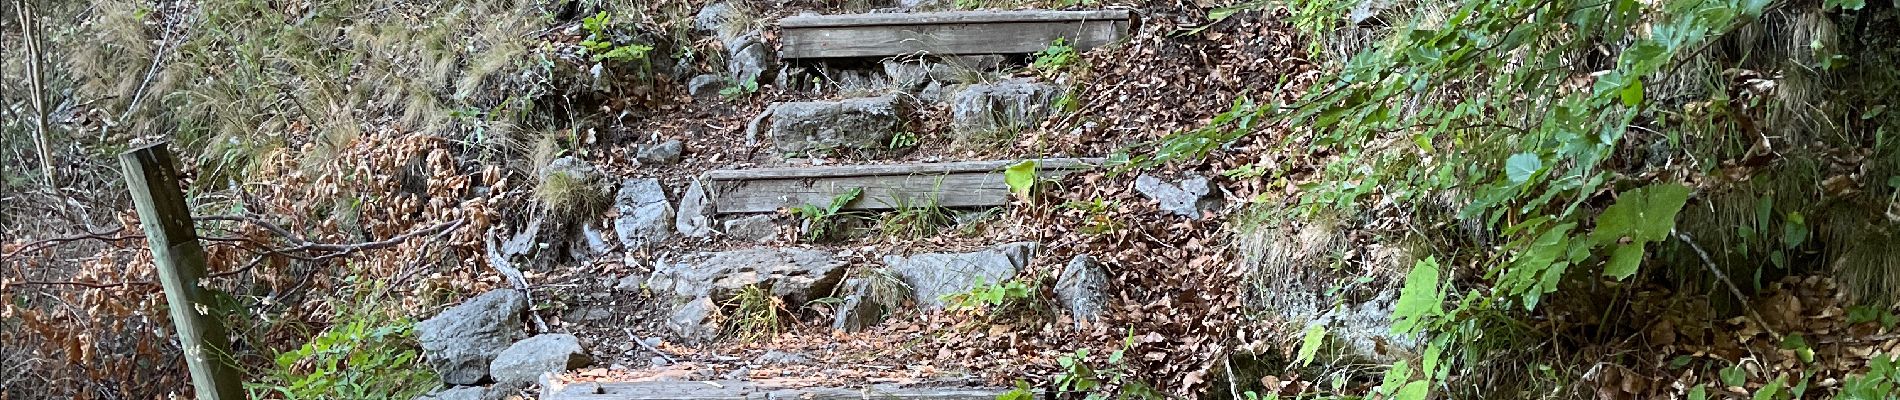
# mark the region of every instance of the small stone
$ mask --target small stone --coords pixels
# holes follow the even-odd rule
[[[445,383],[453,385],[466,385],[478,383],[488,377],[490,362],[521,334],[520,316],[527,306],[526,296],[514,289],[497,289],[468,300],[416,325],[417,339],[429,363]]]
[[[711,317],[717,306],[710,298],[700,297],[678,307],[668,317],[666,321],[666,327],[682,338],[702,341],[711,339],[717,335],[719,328],[711,322]]]
[[[777,236],[779,227],[771,215],[753,215],[723,222],[724,234],[728,237],[742,241],[759,242],[767,242]]]
[[[657,367],[661,367],[665,366],[670,365],[670,362],[664,357],[655,356],[650,358],[649,362],[651,366]]]
[[[640,148],[636,157],[640,163],[650,165],[664,165],[677,164],[682,160],[684,149],[683,142],[677,139],[673,139],[657,144]]]
[[[810,358],[800,353],[775,350],[770,350],[754,360],[754,364],[765,365],[793,365],[806,364],[810,362]]]
[[[674,232],[666,225],[667,221],[675,219],[675,211],[666,199],[665,192],[658,179],[652,178],[627,179],[622,185],[616,197],[616,208],[620,215],[615,221],[615,230],[623,247],[628,250],[641,249],[671,238]]]
[[[710,234],[712,230],[712,205],[698,179],[694,179],[681,200],[679,209],[675,218],[675,230],[682,235],[690,237],[704,237]]]
[[[1205,212],[1223,206],[1223,201],[1206,177],[1194,176],[1172,183],[1163,180],[1151,175],[1142,175],[1137,178],[1135,187],[1137,191],[1158,202],[1162,210],[1194,219],[1202,219]]]
[[[544,373],[558,373],[588,365],[592,361],[579,343],[578,338],[570,334],[542,334],[514,343],[496,357],[490,367],[490,373],[499,384],[519,384],[536,382]]]
[[[583,322],[603,320],[612,316],[611,311],[601,308],[583,308],[576,309],[568,313],[567,319],[576,322]]]
[[[1093,321],[1099,318],[1106,300],[1105,287],[1107,283],[1106,273],[1089,255],[1083,254],[1073,258],[1060,274],[1054,288],[1056,296],[1061,305],[1067,309],[1074,318],[1079,328],[1083,321]]]
[[[618,279],[614,287],[615,290],[632,292],[641,290],[644,286],[645,281],[647,277],[639,274],[631,274]]]
[[[844,283],[842,292],[846,294],[833,316],[833,329],[846,332],[856,332],[861,331],[880,322],[883,318],[891,305],[880,304],[870,297],[870,289],[867,281],[862,278],[854,278],[848,280]]]
[[[883,69],[896,89],[906,92],[914,92],[922,88],[932,81],[929,71],[929,65],[921,61],[909,61],[887,60],[882,63]]]
[[[720,91],[725,87],[725,79],[716,75],[708,74],[696,75],[688,82],[687,87],[689,95],[696,98],[709,98],[718,96]]]

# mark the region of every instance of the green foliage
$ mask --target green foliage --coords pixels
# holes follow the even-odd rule
[[[1245,96],[1235,99],[1229,110],[1215,116],[1207,125],[1192,131],[1171,134],[1164,138],[1146,154],[1135,155],[1127,150],[1110,155],[1108,164],[1116,166],[1116,172],[1124,172],[1131,169],[1148,168],[1170,162],[1193,159],[1199,159],[1233,141],[1264,126],[1269,107],[1263,107]]]
[[[925,237],[936,233],[938,228],[953,221],[948,210],[940,206],[939,200],[935,197],[924,200],[912,200],[901,198],[897,199],[892,210],[881,217],[880,226],[884,234],[888,236],[916,239]]]
[[[1891,400],[1900,399],[1900,364],[1896,364],[1896,359],[1900,359],[1900,355],[1890,354],[1874,356],[1868,363],[1869,371],[1865,374],[1846,377],[1841,382],[1841,390],[1838,397],[1843,400]]]
[[[724,307],[733,311],[724,321],[726,334],[743,342],[757,342],[774,338],[784,329],[779,312],[784,309],[783,300],[771,294],[768,289],[755,285],[748,285],[740,290],[736,295],[726,303]]]
[[[390,319],[372,311],[362,311],[352,315],[311,338],[302,346],[275,356],[274,369],[266,371],[259,382],[246,384],[253,398],[314,399],[410,399],[436,386],[436,379],[429,368],[421,364],[420,352],[413,340],[412,322],[406,319]]]
[[[1426,326],[1424,322],[1428,318],[1443,315],[1444,292],[1439,289],[1440,275],[1439,266],[1435,258],[1427,258],[1416,263],[1408,274],[1392,315],[1393,324],[1391,328],[1394,333],[1407,334],[1421,332]]]
[[[1313,324],[1306,331],[1303,336],[1302,343],[1298,350],[1295,362],[1297,365],[1304,366],[1310,364],[1322,346],[1327,332],[1323,325]]]
[[[843,208],[863,195],[863,188],[852,188],[833,197],[828,205],[822,206],[806,204],[790,209],[792,216],[803,218],[805,222],[804,230],[808,241],[816,242],[828,237],[835,232],[840,217],[852,216],[851,214],[842,212]]]
[[[649,62],[648,58],[649,54],[654,48],[648,45],[636,44],[616,44],[611,37],[612,18],[607,11],[602,11],[597,14],[582,20],[582,26],[589,36],[578,43],[591,54],[596,62],[603,61],[609,61],[625,63],[640,62],[644,65]]]
[[[920,139],[916,133],[907,130],[898,132],[894,134],[886,145],[887,149],[894,150],[914,147],[919,144]]]
[[[1053,76],[1080,62],[1081,58],[1075,47],[1066,38],[1058,38],[1047,48],[1035,54],[1031,65],[1032,69],[1045,76]]]
[[[759,88],[759,86],[756,80],[756,76],[748,78],[742,82],[734,82],[719,91],[719,95],[723,98],[729,101],[739,99],[757,92]]]
[[[1031,303],[1035,302],[1040,288],[1033,283],[1025,280],[1010,279],[995,283],[982,281],[965,292],[946,295],[944,299],[949,310],[987,310],[991,315],[1001,314],[1007,310],[1031,307]]]
[[[1599,214],[1591,238],[1601,245],[1615,244],[1615,248],[1604,274],[1620,281],[1633,274],[1643,258],[1644,244],[1666,240],[1675,226],[1676,216],[1685,204],[1690,193],[1689,188],[1676,184],[1661,184],[1626,192],[1613,204]]]
[[[1007,167],[1004,172],[1005,182],[1013,194],[1025,201],[1031,201],[1034,188],[1039,180],[1038,172],[1039,162],[1035,160],[1025,160]]]
[[[1035,400],[1035,393],[1026,381],[1018,380],[1013,389],[998,396],[995,400]]]
[[[1123,347],[1109,354],[1104,364],[1097,366],[1089,363],[1089,352],[1087,348],[1079,348],[1072,354],[1058,357],[1058,364],[1061,369],[1055,380],[1057,393],[1072,393],[1083,394],[1085,399],[1091,400],[1124,399],[1162,399],[1166,397],[1149,385],[1135,378],[1131,369],[1125,364],[1127,352],[1133,349],[1135,342],[1132,329],[1123,342]],[[1106,391],[1112,389],[1119,391],[1112,396]]]

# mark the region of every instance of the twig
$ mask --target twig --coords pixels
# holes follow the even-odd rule
[[[632,328],[623,328],[623,329],[632,341],[637,345],[656,354],[658,356],[665,360],[670,364],[677,364],[678,361],[666,353],[650,345],[646,344],[644,340],[633,333]]]
[[[359,251],[381,249],[398,245],[413,237],[426,233],[439,233],[449,231],[465,223],[465,218],[452,221],[398,235],[381,241],[351,244],[327,244],[307,243],[289,248],[277,249],[263,248],[255,250],[262,255],[280,255],[307,261],[319,262],[352,254]],[[134,285],[151,285],[157,282],[145,281],[129,281],[102,283],[71,281],[21,281],[13,284],[24,285],[66,285],[100,289]],[[143,238],[143,235],[111,237],[102,237],[123,230],[123,228],[111,232],[95,233],[47,240],[35,243],[66,242],[91,238],[111,241]],[[209,274],[210,278],[234,276],[250,271],[263,262],[267,258],[260,256],[244,266],[233,270]],[[256,243],[245,239],[223,238],[200,238],[208,241]],[[331,253],[314,256],[305,256],[292,253],[308,251],[327,251]],[[298,285],[285,293],[300,289],[314,271],[305,275]],[[8,255],[0,260],[4,260],[18,254],[39,249],[25,249]],[[206,217],[221,220],[243,220],[242,217]]]
[[[1783,340],[1783,336],[1768,325],[1758,312],[1748,304],[1749,299],[1729,277],[1719,269],[1707,252],[1697,244],[1687,234],[1672,229],[1672,234],[1678,239],[1685,243],[1701,258],[1708,270],[1726,286],[1750,317],[1777,341]]]

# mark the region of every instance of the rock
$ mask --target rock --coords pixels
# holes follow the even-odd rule
[[[1035,126],[1043,119],[1049,116],[1057,99],[1062,95],[1063,90],[1055,85],[1037,82],[1024,78],[1019,78],[984,84],[973,84],[956,93],[951,103],[952,125],[955,132],[961,137],[1023,129]]]
[[[918,91],[917,96],[918,99],[928,103],[943,103],[946,99],[945,85],[941,82],[935,81],[931,81]]]
[[[729,23],[737,19],[741,11],[728,2],[715,2],[705,6],[696,13],[694,19],[694,28],[699,31],[709,33],[719,33],[730,29]]]
[[[649,364],[654,367],[662,367],[671,364],[665,357],[656,356],[649,358]]]
[[[833,316],[833,329],[846,332],[856,332],[861,331],[882,321],[888,310],[887,305],[881,304],[871,297],[868,282],[861,278],[848,279],[844,284],[842,292],[846,294]]]
[[[576,336],[569,334],[541,334],[515,343],[496,356],[489,368],[489,373],[500,384],[520,384],[536,382],[542,374],[550,372],[558,373],[588,365],[591,361]]]
[[[710,74],[703,74],[692,77],[687,86],[688,93],[693,97],[698,98],[711,98],[719,95],[721,90],[725,88],[726,82],[722,77]]]
[[[538,177],[544,181],[553,174],[564,174],[578,181],[587,182],[596,182],[602,180],[598,167],[584,160],[571,156],[565,156],[552,161],[539,171]]]
[[[416,397],[414,400],[488,400],[500,398],[502,396],[492,395],[490,388],[479,386],[462,386],[442,389],[426,395]]]
[[[1223,201],[1206,177],[1193,176],[1171,184],[1151,175],[1142,175],[1137,178],[1135,186],[1136,190],[1159,203],[1162,210],[1194,219],[1201,219],[1205,212],[1222,207]]]
[[[614,289],[620,291],[637,291],[644,287],[646,276],[638,274],[630,274],[617,280]]]
[[[640,148],[635,158],[641,163],[648,165],[664,165],[677,164],[682,160],[684,149],[683,142],[677,139],[672,139],[661,143]]]
[[[876,97],[856,98],[839,101],[820,101],[777,103],[772,107],[768,135],[773,141],[776,150],[782,153],[798,153],[815,150],[850,149],[882,149],[894,135],[905,129],[904,110],[905,104],[898,95],[885,95]]]
[[[450,308],[416,325],[417,339],[429,363],[445,384],[466,385],[479,383],[489,376],[489,363],[521,334],[520,315],[528,306],[526,296],[514,289],[496,289],[488,292]]]
[[[675,229],[679,234],[690,237],[704,237],[712,233],[712,205],[699,179],[694,179],[681,200],[679,209],[675,217]]]
[[[760,356],[753,361],[754,364],[765,365],[793,365],[806,364],[812,361],[810,358],[800,353],[775,350],[770,350]]]
[[[738,240],[756,242],[767,242],[777,236],[779,227],[774,221],[772,215],[753,215],[723,222],[723,231],[726,236]]]
[[[676,308],[668,317],[666,321],[666,327],[673,332],[683,338],[700,341],[710,340],[718,335],[719,328],[711,318],[718,306],[709,297],[701,297],[692,300]]]
[[[615,231],[623,247],[629,250],[642,249],[673,237],[674,232],[666,223],[675,219],[675,211],[666,199],[665,192],[658,179],[652,178],[627,179],[622,185],[616,197],[615,206],[619,214],[615,221]]]
[[[1000,70],[1006,59],[1003,55],[989,54],[983,55],[967,55],[945,56],[940,58],[938,63],[934,64],[929,71],[932,79],[948,83],[976,83],[980,80],[970,78],[981,78],[985,72]]]
[[[1070,312],[1079,327],[1083,321],[1093,321],[1099,318],[1107,299],[1104,291],[1107,281],[1106,273],[1089,255],[1083,254],[1073,258],[1060,274],[1054,288],[1059,303]]]
[[[569,312],[566,319],[570,321],[579,322],[583,322],[603,320],[612,316],[612,312],[603,308],[579,308]]]
[[[928,310],[942,309],[945,304],[942,298],[947,295],[966,292],[980,283],[998,283],[1013,277],[1030,261],[1039,245],[1033,242],[1016,242],[969,253],[929,253],[910,256],[885,256],[884,261],[913,291],[917,304]]]
[[[738,36],[724,42],[727,50],[727,72],[729,80],[738,84],[750,83],[759,84],[770,63],[767,48],[757,32],[753,32]]]
[[[847,268],[843,261],[824,251],[790,248],[755,248],[712,253],[700,262],[658,263],[646,286],[654,291],[673,294],[681,298],[710,298],[716,301],[723,301],[730,298],[745,286],[758,285],[770,288],[772,294],[791,304],[803,304],[807,301],[827,296],[842,279]]]
[[[895,59],[882,61],[883,70],[890,79],[892,85],[899,90],[906,92],[914,92],[921,89],[933,80],[929,70],[935,65],[922,61],[900,61]]]

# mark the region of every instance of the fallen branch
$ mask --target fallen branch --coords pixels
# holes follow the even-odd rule
[[[280,249],[263,248],[259,250],[254,249],[260,256],[243,266],[232,270],[208,274],[208,278],[228,277],[243,274],[262,264],[265,255],[281,255],[301,260],[319,262],[350,255],[362,251],[387,248],[401,244],[414,237],[425,233],[434,234],[450,231],[465,223],[467,219],[458,219],[425,228],[411,231],[380,241],[350,244],[307,243]],[[78,286],[96,289],[112,288],[133,285],[153,285],[158,283],[151,281],[129,281],[102,283],[71,281],[20,281],[12,284],[23,285],[59,285]],[[103,240],[143,239],[143,235],[103,237],[124,230],[122,228],[111,232],[95,233],[48,240],[35,243],[62,241],[67,242],[95,238]],[[199,219],[248,221],[247,217],[207,217]],[[256,243],[245,239],[225,238],[205,238],[205,240]],[[294,254],[295,252],[325,251],[330,253],[313,256]],[[273,225],[265,229],[285,233],[289,232]],[[7,259],[30,250],[21,250],[0,259]],[[302,281],[307,281],[311,275],[307,274]],[[258,219],[259,224],[269,224]]]
[[[1709,271],[1725,285],[1752,319],[1777,341],[1783,340],[1783,336],[1766,323],[1764,318],[1749,304],[1749,299],[1739,288],[1713,261],[1707,252],[1692,240],[1688,235],[1676,230],[1671,231],[1674,236],[1688,245],[1701,259]]]
[[[647,344],[644,339],[641,338],[634,334],[630,328],[623,328],[623,329],[633,342],[643,348],[652,352],[666,361],[670,364],[677,364],[678,361],[666,353],[653,346]]]

